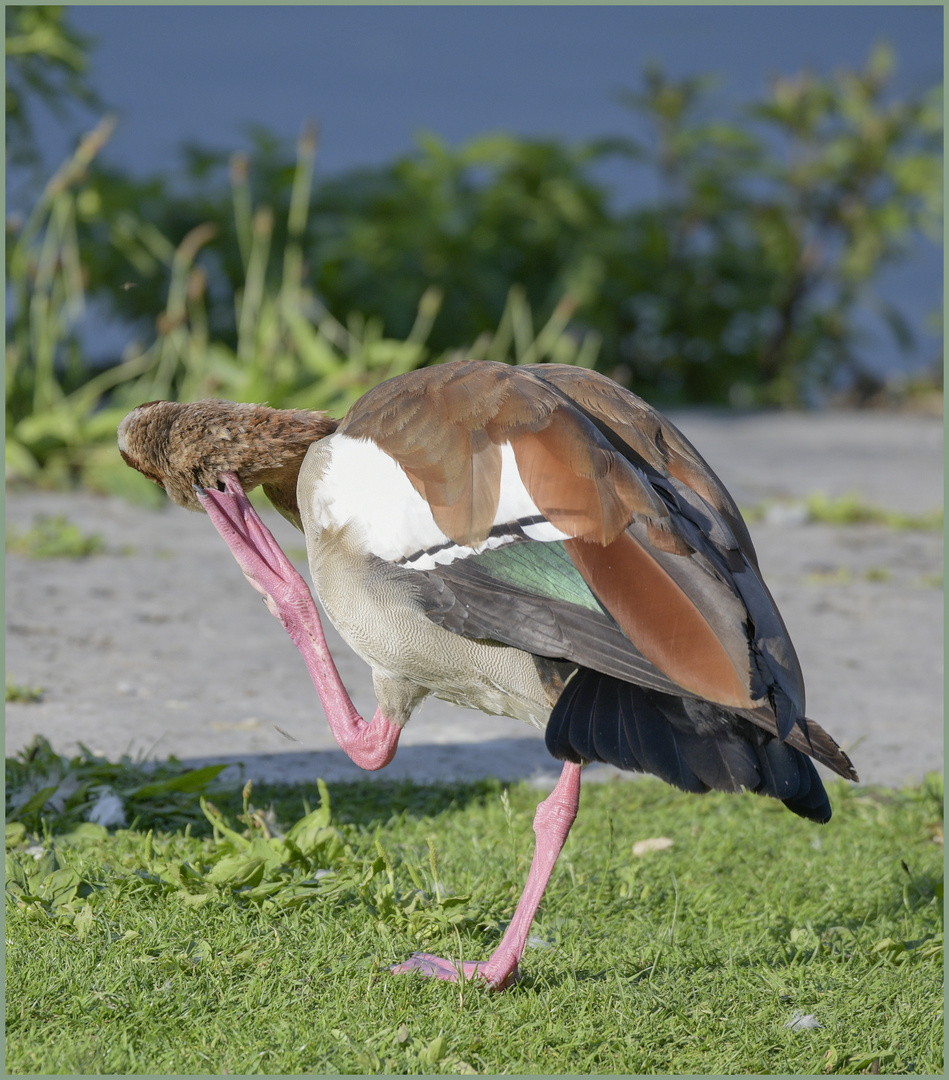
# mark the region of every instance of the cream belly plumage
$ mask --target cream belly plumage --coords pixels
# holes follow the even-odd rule
[[[555,791],[537,808],[535,860],[513,919],[489,961],[458,964],[422,953],[397,968],[448,979],[477,973],[496,989],[513,981],[534,914],[578,808],[581,767],[592,760],[652,773],[689,792],[749,790],[779,799],[797,815],[824,822],[831,808],[812,758],[851,780],[857,777],[848,757],[819,725],[806,717],[803,676],[784,624],[762,578],[750,536],[731,497],[704,460],[677,429],[639,398],[595,372],[555,365],[508,365],[463,360],[407,373],[373,388],[338,422],[319,414],[221,402],[148,403],[123,420],[118,441],[125,460],[161,485],[177,503],[206,511],[248,579],[288,630],[306,662],[336,740],[357,764],[373,770],[390,762],[410,713],[429,695],[544,726],[547,747],[565,765]],[[372,666],[379,707],[368,725],[356,712],[334,665],[310,591],[255,512],[244,492],[258,484],[306,537],[311,576],[326,612],[349,645]]]
[[[540,515],[517,477],[513,494],[500,502],[495,521],[509,528],[470,548],[453,543],[436,524],[427,502],[417,493],[399,464],[369,441],[335,434],[312,445],[301,467],[297,493],[312,579],[320,602],[341,636],[372,668],[378,701],[387,718],[404,725],[413,709],[429,694],[468,708],[523,720],[543,729],[563,684],[555,675],[542,678],[542,669],[530,653],[491,641],[473,639],[450,632],[431,620],[426,613],[419,572],[509,543],[511,532],[521,520],[534,521]],[[543,522],[550,540],[563,538],[562,532]]]

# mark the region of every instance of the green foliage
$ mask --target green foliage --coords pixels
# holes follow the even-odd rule
[[[41,700],[45,692],[43,688],[16,683],[7,673],[5,697],[6,702],[25,703],[35,703]]]
[[[754,796],[687,796],[651,780],[585,785],[579,817],[541,906],[519,984],[506,994],[389,974],[388,967],[419,946],[456,957],[483,958],[497,943],[527,872],[536,789],[488,782],[447,787],[378,783],[227,789],[218,781],[213,806],[173,762],[147,778],[133,762],[120,769],[87,756],[56,766],[48,748],[9,764],[8,790],[51,787],[63,770],[88,770],[128,801],[135,790],[142,819],[123,829],[82,820],[90,799],[54,802],[7,825],[7,1066],[9,1072],[394,1073],[764,1073],[942,1072],[942,781],[937,775],[900,793],[833,785],[834,820],[821,830]]]
[[[125,412],[146,399],[215,397],[341,412],[381,379],[459,354],[510,362],[553,361],[595,366],[657,402],[799,405],[848,384],[859,397],[880,389],[861,365],[857,306],[876,302],[898,345],[912,345],[913,332],[900,312],[872,298],[874,281],[921,234],[938,239],[941,213],[941,111],[938,91],[909,100],[895,100],[888,81],[893,57],[881,46],[861,70],[777,79],[766,98],[737,120],[710,115],[709,79],[670,80],[659,68],[646,69],[642,89],[622,99],[651,125],[652,139],[642,146],[620,137],[580,146],[490,134],[454,149],[427,135],[411,156],[315,183],[316,131],[305,129],[293,153],[261,129],[252,132],[253,153],[239,155],[186,147],[184,178],[135,180],[99,162],[115,121],[103,119],[46,185],[26,221],[8,224],[7,277],[11,299],[6,352],[7,479],[89,486],[152,498],[151,487],[118,464],[114,431]],[[90,300],[131,321],[137,330],[119,362],[100,370],[89,366],[78,331]],[[661,194],[655,204],[615,210],[596,170],[617,157],[653,174]]]
[[[6,131],[8,160],[15,164],[35,164],[37,159],[31,113],[31,102],[39,102],[62,118],[66,117],[68,103],[79,102],[90,107],[99,105],[97,96],[85,78],[91,41],[71,28],[66,20],[66,9],[60,5],[7,5],[5,11],[6,97]]]
[[[617,356],[640,392],[698,402],[722,401],[740,405],[804,403],[815,394],[848,384],[863,394],[879,388],[859,362],[861,339],[854,319],[859,301],[872,299],[871,282],[921,232],[935,240],[940,233],[941,163],[940,90],[915,101],[892,101],[888,92],[890,52],[882,46],[871,55],[864,70],[821,78],[811,74],[775,79],[768,97],[738,123],[707,118],[705,79],[669,80],[657,67],[646,71],[644,92],[625,95],[625,103],[654,122],[655,137],[645,156],[656,171],[662,196],[660,206],[633,212],[624,248],[631,269],[611,264],[603,279],[609,296],[596,324],[604,334],[604,356]],[[912,332],[899,312],[875,300],[901,347],[913,344]]]
[[[242,283],[229,300],[237,305],[234,332],[217,339],[210,330],[214,301],[209,298],[211,269],[199,259],[212,248],[219,229],[213,222],[197,224],[173,247],[150,224],[127,213],[118,224],[103,217],[101,194],[89,177],[88,166],[111,134],[111,121],[102,122],[50,182],[25,225],[8,249],[8,275],[17,300],[7,343],[6,454],[8,478],[60,484],[81,480],[87,486],[147,497],[152,486],[131,474],[115,452],[115,430],[127,411],[143,401],[159,399],[192,400],[209,397],[270,403],[276,407],[326,409],[339,416],[373,384],[434,360],[427,339],[441,303],[441,293],[432,286],[421,295],[413,325],[402,339],[386,337],[381,320],[351,313],[345,326],[335,319],[306,284],[301,239],[305,227],[315,142],[305,131],[291,182],[279,276],[270,273],[277,220],[269,206],[254,207],[244,171],[232,169],[232,202],[242,260]],[[83,232],[90,220],[95,229],[106,228],[106,247],[136,253],[144,265],[150,257],[167,275],[167,293],[152,342],[146,347],[132,342],[121,363],[94,374],[83,365],[75,330],[85,305],[86,252],[97,250]],[[565,333],[570,311],[561,304],[536,332],[522,293],[513,288],[496,335],[483,335],[474,353],[498,360],[592,363],[595,344]]]
[[[117,220],[130,237],[133,218],[179,242],[188,230],[211,221],[216,239],[214,258],[205,263],[210,335],[232,342],[240,330],[234,311],[253,241],[252,202],[272,206],[277,224],[260,259],[261,273],[273,281],[283,270],[286,245],[297,242],[315,294],[329,311],[371,313],[395,339],[410,334],[419,297],[433,287],[443,299],[426,337],[433,354],[470,347],[497,328],[514,286],[535,318],[544,323],[560,306],[565,332],[599,344],[598,367],[656,401],[796,405],[845,385],[866,397],[881,387],[860,362],[862,341],[855,314],[860,304],[875,306],[899,349],[914,346],[914,332],[900,311],[873,294],[873,282],[922,235],[937,243],[941,233],[941,90],[908,100],[894,99],[890,86],[892,53],[880,45],[862,69],[821,77],[808,73],[776,79],[764,99],[734,119],[710,115],[710,78],[669,79],[658,67],[646,68],[641,91],[620,96],[653,132],[644,146],[620,137],[574,147],[498,134],[479,137],[454,150],[432,135],[422,136],[415,152],[381,167],[355,170],[316,184],[309,215],[298,213],[298,231],[291,237],[290,206],[303,206],[305,184],[287,150],[264,131],[252,131],[253,151],[248,157],[187,148],[184,181],[175,194],[158,178],[140,183],[97,169],[91,188],[113,234]],[[96,289],[130,277],[137,287],[111,294],[117,310],[133,320],[152,317],[167,279],[144,238],[139,244],[91,244],[90,279]],[[618,212],[596,173],[601,165],[618,158],[651,173],[661,194],[656,203]]]
[[[6,539],[6,549],[35,558],[82,558],[105,551],[104,544],[100,534],[84,534],[79,527],[62,515],[53,516],[41,515],[35,521],[33,527],[24,531],[9,529]]]
[[[6,456],[8,476],[61,483],[79,474],[93,446],[115,430],[116,414],[102,409],[103,395],[131,375],[127,364],[90,378],[74,330],[85,308],[83,259],[76,227],[77,213],[88,168],[111,134],[114,122],[107,118],[81,141],[76,151],[48,182],[30,215],[6,249],[8,289],[12,292],[14,314],[7,324],[6,367]]]
[[[806,522],[839,526],[862,525],[880,525],[892,529],[912,531],[942,531],[945,515],[942,509],[920,514],[911,514],[890,510],[868,503],[856,491],[833,497],[816,491],[802,500],[784,499],[741,508],[742,516],[749,522],[768,521],[772,523],[783,521]]]
[[[134,762],[126,756],[113,763],[86,750],[71,759],[57,754],[44,737],[37,736],[32,743],[15,758],[6,758],[6,820],[40,829],[42,821],[55,822],[57,828],[68,830],[85,822],[95,822],[109,814],[124,822],[129,811],[139,825],[160,817],[166,825],[183,821],[193,812],[198,799],[226,766],[216,765],[187,771],[173,758],[154,767]]]
[[[364,170],[323,184],[316,192],[312,248],[319,289],[331,306],[343,311],[354,307],[379,313],[398,334],[407,330],[406,318],[421,282],[433,282],[446,298],[432,334],[433,348],[443,350],[471,344],[497,324],[512,285],[519,286],[528,306],[546,319],[566,294],[574,307],[590,298],[599,280],[586,251],[610,225],[606,191],[589,177],[590,167],[604,156],[591,147],[574,149],[551,141],[522,140],[499,134],[475,139],[455,151],[433,135],[422,136],[416,153],[377,170]]]
[[[859,336],[853,322],[855,304],[881,269],[904,254],[910,239],[922,233],[937,243],[941,234],[942,167],[940,149],[942,134],[941,87],[913,101],[890,101],[886,90],[895,60],[891,50],[882,45],[873,50],[862,72],[842,71],[824,80],[809,73],[776,80],[770,100],[757,107],[753,113],[785,140],[789,152],[771,173],[773,192],[759,207],[768,222],[764,235],[768,243],[765,253],[781,273],[780,316],[761,356],[766,374],[778,381],[793,378],[793,368],[801,363],[800,345],[794,341],[794,323],[801,310],[814,371],[826,382],[836,371],[848,374],[859,386],[868,379],[858,359]],[[912,345],[913,332],[897,309],[877,299],[877,309],[890,326],[897,346]]]
[[[944,516],[942,510],[916,515],[887,510],[865,503],[855,492],[832,499],[818,492],[807,499],[808,516],[810,521],[837,525],[876,524],[902,530],[939,530],[943,528]]]

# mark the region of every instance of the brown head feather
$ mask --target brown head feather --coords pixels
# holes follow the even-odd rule
[[[208,399],[191,403],[156,401],[141,405],[127,415],[118,429],[118,445],[124,461],[164,488],[173,502],[192,510],[201,510],[193,487],[216,487],[223,472],[235,472],[246,491],[260,485],[279,511],[300,527],[300,520],[296,497],[296,480],[309,445],[335,430],[337,422],[321,413],[304,410],[276,410],[265,406]]]

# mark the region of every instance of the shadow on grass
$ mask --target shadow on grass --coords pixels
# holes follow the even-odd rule
[[[389,784],[395,781],[413,781],[420,784],[465,782],[490,778],[509,782],[537,778],[553,784],[560,772],[561,763],[550,756],[542,739],[536,737],[481,740],[476,742],[451,742],[401,746],[391,764],[378,772],[366,772],[354,764],[342,750],[306,751],[251,755],[230,755],[226,753],[183,759],[181,764],[190,769],[212,764],[226,763],[230,768],[220,778],[240,785],[249,778],[258,783],[314,783],[318,777],[329,783],[358,782]]]
[[[229,766],[216,781],[231,790],[238,801],[245,781],[254,780],[254,802],[273,801],[281,814],[284,807],[298,814],[303,797],[313,806],[318,802],[317,779],[324,779],[330,791],[333,820],[369,827],[388,822],[394,815],[421,818],[497,798],[506,784],[530,779],[538,786],[538,802],[554,785],[562,764],[550,756],[543,742],[536,739],[507,739],[473,743],[433,744],[401,747],[395,761],[383,771],[368,773],[356,767],[342,751],[313,751],[277,754],[201,757],[180,762],[185,769],[225,763]]]
[[[93,806],[98,796],[113,793],[120,805],[119,821],[104,821],[110,827],[119,824],[143,831],[153,828],[168,831],[190,829],[196,835],[206,835],[211,828],[197,798],[203,793],[231,819],[242,813],[245,784],[253,780],[252,803],[258,807],[272,805],[281,824],[292,823],[320,804],[318,780],[327,783],[334,822],[369,828],[400,818],[420,819],[497,800],[507,785],[525,780],[537,789],[538,803],[553,788],[562,765],[549,755],[541,738],[511,739],[405,746],[387,770],[371,773],[360,770],[340,750],[159,760],[124,758],[117,763],[84,750],[72,759],[59,753],[40,735],[29,748],[7,762],[7,814],[35,831],[46,830],[50,836],[69,832],[84,821],[101,821]],[[618,770],[594,764],[585,775],[589,780],[604,779]]]

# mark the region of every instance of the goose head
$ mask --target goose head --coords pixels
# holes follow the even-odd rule
[[[320,412],[299,409],[281,410],[259,405],[208,399],[189,403],[154,401],[141,404],[125,417],[118,429],[118,449],[126,463],[163,488],[173,502],[192,511],[203,510],[195,494],[195,488],[221,488],[223,473],[235,473],[246,492],[261,484],[278,511],[300,526],[295,484],[308,446],[336,430],[337,421]]]

